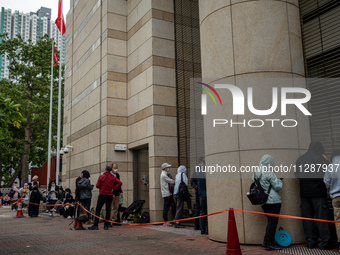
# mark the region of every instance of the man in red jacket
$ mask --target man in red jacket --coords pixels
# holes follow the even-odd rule
[[[99,216],[101,210],[104,204],[106,204],[106,220],[110,219],[111,204],[113,197],[113,191],[118,190],[121,186],[122,184],[123,183],[110,173],[112,169],[111,166],[106,165],[105,172],[101,175],[99,177],[96,186],[99,190],[99,194],[96,209],[96,216],[100,217]],[[95,220],[94,225],[88,228],[90,230],[98,230],[98,228],[99,218],[95,217]],[[105,221],[104,225],[104,229],[108,231],[109,222]]]

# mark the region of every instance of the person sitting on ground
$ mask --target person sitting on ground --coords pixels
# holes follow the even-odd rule
[[[26,183],[25,183],[23,188],[19,189],[19,195],[21,196],[23,203],[22,202],[23,208],[24,210],[26,206],[27,208],[28,206],[29,198],[29,194],[30,192],[28,188],[28,184]]]
[[[68,205],[68,204],[76,202],[71,194],[71,190],[68,188],[66,188],[65,191],[65,198],[63,204],[67,204],[64,207],[63,217],[66,218],[72,218],[74,215],[74,205]]]
[[[48,204],[56,204],[57,199],[58,201],[57,195],[59,192],[59,188],[57,184],[56,186],[55,180],[51,180],[48,186]],[[53,206],[49,206],[46,211],[47,213],[51,211],[54,207]]]
[[[5,206],[9,206],[11,202],[11,198],[10,198],[8,193],[6,193],[4,198],[3,201],[3,205]]]

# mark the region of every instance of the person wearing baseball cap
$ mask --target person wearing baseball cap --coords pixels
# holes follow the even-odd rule
[[[173,196],[171,191],[170,189],[172,186],[172,192],[175,182],[175,180],[168,176],[168,173],[170,169],[171,165],[167,163],[163,163],[162,166],[162,171],[160,177],[161,192],[164,200],[163,214],[163,218],[165,222],[169,221],[168,220],[168,213],[173,200]],[[164,223],[164,225],[168,226],[172,226],[170,223]]]

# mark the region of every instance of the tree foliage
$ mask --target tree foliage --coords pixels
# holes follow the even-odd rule
[[[6,181],[8,186],[21,173],[23,182],[28,182],[29,165],[40,165],[47,160],[50,95],[51,75],[51,47],[52,41],[46,35],[38,40],[35,45],[30,41],[26,42],[19,36],[13,39],[8,39],[7,35],[2,35],[2,42],[0,45],[0,54],[5,54],[10,61],[9,70],[9,79],[2,79],[0,82],[0,91],[17,103],[21,105],[20,111],[24,119],[17,130],[10,128],[4,135],[5,139],[0,140],[0,148],[8,148],[8,153],[4,153],[0,154],[0,178],[7,176]],[[58,100],[57,96],[58,84],[59,68],[54,68],[53,75],[53,134],[56,135],[57,119],[57,110]],[[53,146],[55,147],[56,142],[53,140]]]

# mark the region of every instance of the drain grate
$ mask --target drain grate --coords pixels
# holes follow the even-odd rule
[[[290,248],[282,249],[283,250],[279,251],[278,252],[286,254],[303,255],[339,255],[339,253],[334,251],[327,251],[316,249],[309,249],[306,247],[294,247]]]

